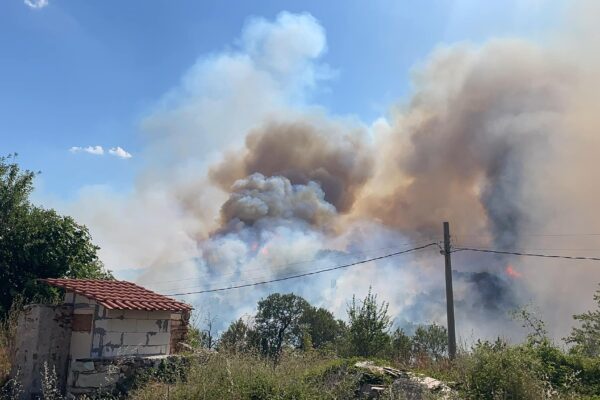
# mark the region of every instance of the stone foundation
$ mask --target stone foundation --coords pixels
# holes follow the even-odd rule
[[[153,356],[149,357],[130,357],[114,359],[82,359],[71,362],[69,381],[71,382],[67,392],[73,396],[85,394],[109,393],[116,394],[124,394],[133,386],[137,379],[141,378],[144,374],[157,375],[163,370],[171,371],[178,369],[169,366],[179,366],[187,361],[181,356]]]

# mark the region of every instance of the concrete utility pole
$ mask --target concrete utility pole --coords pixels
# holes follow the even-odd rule
[[[456,347],[455,324],[454,311],[452,278],[451,255],[451,247],[449,225],[448,221],[443,223],[444,241],[444,248],[443,252],[445,259],[445,275],[446,291],[447,313],[448,337],[448,350],[450,359],[454,359],[456,355]]]

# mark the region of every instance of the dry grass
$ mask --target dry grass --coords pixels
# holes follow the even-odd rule
[[[186,381],[169,384],[152,382],[130,395],[134,400],[183,399],[225,399],[250,400],[273,399],[277,400],[332,399],[347,399],[358,398],[356,392],[362,383],[380,383],[365,380],[366,373],[353,367],[357,359],[342,359],[314,352],[307,353],[293,352],[285,355],[277,367],[257,355],[214,353],[202,361],[191,366]],[[461,352],[455,361],[443,359],[436,361],[423,359],[409,366],[412,371],[439,378],[447,382],[457,390],[461,398],[490,400],[511,399],[535,400],[540,399],[599,399],[595,386],[599,380],[600,360],[582,368],[576,364],[577,359],[571,359],[555,350],[525,346],[503,346],[488,344],[473,348],[470,352]],[[576,369],[581,371],[576,381],[566,381]],[[566,359],[550,361],[548,352]],[[380,400],[394,398],[391,393],[384,392]],[[396,363],[381,360],[377,363],[400,366]]]
[[[8,377],[10,373],[11,365],[10,354],[7,348],[2,345],[0,345],[0,359],[0,381],[4,382]]]
[[[254,400],[269,399],[344,399],[353,398],[359,383],[360,374],[354,372],[347,362],[318,354],[302,354],[294,353],[285,355],[277,366],[261,357],[249,354],[214,354],[202,362],[191,366],[186,382],[179,382],[171,385],[154,382],[131,394],[131,398],[138,400],[155,400],[167,398],[176,399],[250,399]]]
[[[8,315],[4,320],[0,322],[0,382],[4,382],[8,379],[11,369],[12,362],[11,358],[14,342],[17,324],[22,308],[22,302],[19,300],[15,300],[12,308]]]

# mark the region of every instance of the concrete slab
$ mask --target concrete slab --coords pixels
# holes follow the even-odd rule
[[[125,345],[145,345],[147,344],[148,336],[146,333],[124,333],[123,336],[123,340],[122,344]]]
[[[166,333],[162,332],[164,333],[148,334],[148,339],[147,344],[150,345],[168,345],[170,341],[170,333]]]

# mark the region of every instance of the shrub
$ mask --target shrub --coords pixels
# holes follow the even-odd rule
[[[544,383],[539,375],[540,363],[531,353],[518,346],[510,346],[498,339],[496,342],[480,341],[472,348],[472,354],[461,356],[456,365],[460,375],[459,380],[462,384],[461,390],[467,398],[487,399],[491,400],[500,399],[540,399],[545,397]]]
[[[377,300],[377,295],[372,293],[370,288],[367,297],[361,302],[356,300],[354,296],[350,305],[347,310],[349,321],[348,335],[349,337],[350,351],[355,355],[367,357],[379,355],[388,350],[390,345],[390,338],[388,332],[391,326],[391,320],[388,314],[388,303],[382,302],[380,305]]]
[[[391,342],[392,359],[397,362],[404,365],[409,363],[411,358],[412,352],[413,343],[412,338],[405,333],[402,329],[397,328],[392,335]]]
[[[572,328],[571,335],[565,339],[566,342],[573,345],[572,352],[581,354],[592,357],[596,357],[600,356],[600,290],[597,290],[593,298],[597,305],[596,309],[580,314],[574,315],[573,318],[580,323],[580,326]]]
[[[447,353],[448,341],[447,330],[445,327],[435,324],[423,325],[418,326],[412,339],[414,354],[420,356],[426,356],[434,360],[439,360]]]

